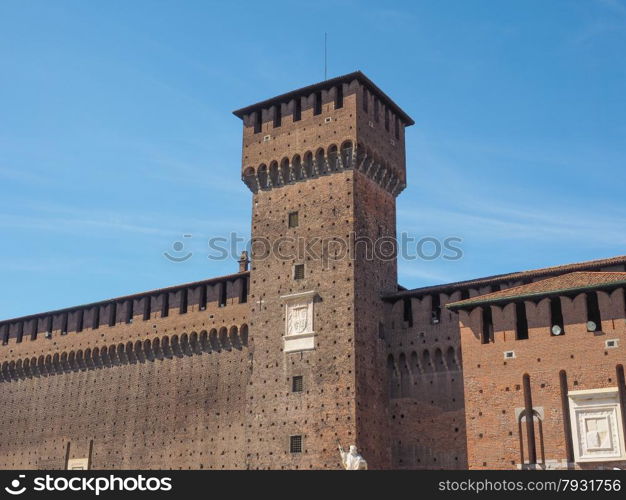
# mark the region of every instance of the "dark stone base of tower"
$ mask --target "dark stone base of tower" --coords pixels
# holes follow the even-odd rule
[[[626,387],[624,379],[626,256],[410,290],[398,286],[396,259],[384,249],[396,236],[395,198],[406,186],[404,128],[414,121],[362,73],[357,72],[285,94],[234,112],[244,123],[242,179],[252,192],[252,236],[270,244],[253,250],[250,271],[245,256],[236,274],[0,322],[0,467],[7,469],[341,469],[338,445],[356,444],[371,469],[560,468],[609,468],[626,466]]]

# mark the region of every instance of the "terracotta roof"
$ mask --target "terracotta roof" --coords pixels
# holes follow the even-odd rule
[[[626,265],[626,255],[623,255],[604,259],[600,259],[544,268],[502,274],[468,280],[406,290],[402,290],[384,297],[385,300],[392,301],[407,297],[419,296],[437,292],[449,292],[460,289],[474,288],[511,281],[515,281],[560,275],[565,273],[579,271],[587,271],[615,265]]]
[[[546,296],[591,290],[622,285],[626,285],[626,272],[574,272],[523,285],[451,303],[445,306],[451,309],[461,309],[478,305],[513,301],[511,300],[540,298]]]
[[[332,87],[340,83],[348,83],[356,79],[360,82],[382,101],[400,117],[407,127],[415,123],[413,119],[405,112],[386,94],[368,78],[365,74],[360,71],[356,71],[351,73],[320,82],[267,99],[237,110],[233,111],[234,115],[240,118],[260,108],[264,109],[276,104],[288,101],[299,95],[309,95],[319,90],[324,90]]]

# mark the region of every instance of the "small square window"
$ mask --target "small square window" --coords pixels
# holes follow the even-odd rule
[[[302,392],[303,390],[303,376],[294,376],[292,379],[292,392]]]
[[[290,436],[290,452],[293,453],[301,453],[302,451],[302,436],[300,435],[293,435],[295,436]]]
[[[294,228],[299,226],[299,214],[296,210],[296,212],[290,212],[288,216],[288,227],[290,228]]]
[[[297,280],[304,279],[304,264],[298,264],[294,266],[294,279]]]

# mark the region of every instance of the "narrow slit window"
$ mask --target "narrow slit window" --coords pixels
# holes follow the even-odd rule
[[[262,130],[262,110],[259,110],[255,112],[254,121],[254,133],[260,133]]]
[[[109,326],[115,326],[116,322],[117,308],[117,304],[115,303],[111,303],[109,309],[109,323],[108,321]]]
[[[564,323],[563,318],[561,301],[560,297],[554,297],[550,299],[550,308],[551,322],[550,326],[552,335],[560,335],[564,334]]]
[[[298,264],[294,266],[294,278],[295,280],[299,280],[304,279],[305,272],[304,265],[304,264]]]
[[[240,294],[239,303],[245,303],[247,302],[248,290],[248,279],[247,277],[243,277],[242,279],[241,277],[241,287]]]
[[[84,320],[84,309],[81,309],[77,311],[76,316],[77,314],[76,323],[76,331],[78,332],[82,332],[83,328]]]
[[[438,324],[441,319],[441,312],[440,297],[438,293],[432,295],[431,304],[431,324]]]
[[[23,336],[24,326],[23,322],[19,322],[17,325],[17,336],[16,341],[17,343],[21,343],[23,339]]]
[[[97,306],[93,309],[92,324],[92,329],[98,329],[100,325],[100,308],[101,307]]]
[[[314,95],[314,115],[318,115],[322,113],[322,93],[317,91]]]
[[[493,324],[492,311],[490,306],[485,306],[482,310],[482,332],[481,343],[486,344],[493,341],[494,337],[494,329]]]
[[[343,107],[343,86],[341,83],[340,85],[336,87],[335,100],[335,109],[339,109]]]
[[[296,210],[296,212],[290,212],[288,216],[288,227],[291,228],[295,228],[299,226],[299,214]]]
[[[302,436],[300,435],[293,435],[295,436],[290,436],[290,452],[293,453],[301,453],[302,451]]]
[[[145,321],[150,319],[151,315],[151,302],[152,298],[150,296],[146,296],[144,300],[143,320]]]
[[[206,310],[207,298],[207,292],[206,285],[202,285],[200,288],[199,301],[199,309],[202,311]]]
[[[273,125],[275,128],[281,126],[282,122],[281,105],[279,104],[274,106],[274,114]]]
[[[162,295],[162,302],[161,317],[165,317],[169,316],[169,295],[167,292]]]
[[[567,374],[565,370],[560,370],[559,375],[562,414],[563,416],[563,422],[565,438],[565,445],[567,461],[571,464],[575,460],[574,456],[572,435],[571,430],[570,408],[568,394],[568,387]]]
[[[2,333],[2,343],[3,345],[7,345],[9,340],[9,326],[8,324],[4,324],[2,328],[3,332]]]
[[[293,119],[294,122],[302,120],[301,119],[301,98],[297,97],[294,102],[294,106]]]
[[[223,282],[219,284],[219,307],[225,307],[227,304],[227,282]]]
[[[389,112],[387,108],[385,108],[384,115],[385,125],[385,129],[388,133],[390,129],[390,119]]]
[[[363,109],[367,114],[368,112],[368,104],[369,94],[366,88],[363,91]]]
[[[180,306],[179,311],[180,314],[184,314],[187,313],[188,307],[188,289],[184,288],[186,289],[181,290]]]
[[[303,390],[303,376],[296,376],[292,377],[292,392],[302,392]]]
[[[599,307],[598,297],[596,292],[591,292],[586,294],[587,318],[589,331],[601,331],[602,329],[600,308]],[[593,325],[596,328],[592,328]]]
[[[46,337],[49,338],[52,336],[53,328],[53,318],[52,316],[48,316],[47,320],[46,331]]]
[[[528,463],[533,465],[537,463],[534,419],[531,386],[529,374],[523,374],[523,389],[526,423],[526,432],[528,455]]]
[[[127,301],[126,308],[126,315],[125,322],[128,324],[132,323],[134,311],[133,312],[134,303],[133,299],[129,299],[131,300]]]
[[[528,326],[527,319],[525,302],[519,302],[515,304],[516,312],[516,339],[521,340],[528,339]]]
[[[64,313],[62,317],[61,331],[61,335],[67,335],[68,331],[68,313]]]
[[[31,341],[36,340],[38,331],[38,319],[34,319],[32,323],[31,330],[31,337],[30,335]]]
[[[403,301],[403,320],[408,323],[408,326],[411,327],[413,326],[413,319],[412,310],[411,299],[406,297]]]

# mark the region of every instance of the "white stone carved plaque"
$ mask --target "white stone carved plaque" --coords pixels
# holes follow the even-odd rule
[[[289,307],[290,322],[288,334],[300,334],[305,332],[307,328],[308,324],[308,316],[310,307],[307,305],[302,306]]]
[[[296,352],[300,351],[311,350],[315,348],[315,335],[313,322],[314,314],[314,301],[316,294],[314,291],[305,292],[287,295],[281,297],[285,304],[285,319],[284,352]]]
[[[571,429],[574,446],[575,458],[576,462],[592,462],[621,460],[626,459],[626,454],[624,450],[622,420],[618,389],[614,388],[569,391]]]

